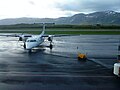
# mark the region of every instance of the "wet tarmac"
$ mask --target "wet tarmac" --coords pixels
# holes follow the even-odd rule
[[[118,47],[120,40],[120,35],[82,35],[78,36],[71,36],[59,37],[55,37],[53,41],[54,47],[52,51],[51,52],[48,48],[40,49],[36,49],[31,52],[33,53],[29,53],[23,49],[22,44],[22,42],[17,42],[18,38],[12,37],[0,37],[0,90],[74,90],[100,90],[102,89],[107,90],[111,90],[116,89],[114,90],[119,90],[120,86],[120,79],[113,75],[113,64],[118,61],[117,60],[118,51]],[[78,53],[82,53],[87,54],[88,60],[86,61],[78,61],[77,59],[77,55]],[[47,42],[43,43],[46,44]]]

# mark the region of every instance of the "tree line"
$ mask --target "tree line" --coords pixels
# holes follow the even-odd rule
[[[46,28],[66,28],[79,29],[120,29],[120,25],[103,25],[99,24],[91,25],[72,25],[58,24],[60,25],[54,24],[56,25],[46,25]],[[43,25],[38,23],[31,24],[27,24],[21,23],[22,24],[8,25],[0,25],[0,29],[21,29],[24,28],[22,29],[27,28],[42,28]]]

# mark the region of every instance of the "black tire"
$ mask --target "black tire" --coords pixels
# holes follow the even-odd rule
[[[53,46],[54,45],[50,44],[50,48],[52,51]]]

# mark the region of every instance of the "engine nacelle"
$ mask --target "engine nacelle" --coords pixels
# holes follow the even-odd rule
[[[52,42],[53,38],[53,36],[49,35],[48,37],[48,41]]]
[[[29,35],[22,35],[20,36],[19,37],[19,41],[26,41],[27,38],[28,40],[28,38],[33,36]]]
[[[23,41],[22,37],[19,37],[19,41]]]

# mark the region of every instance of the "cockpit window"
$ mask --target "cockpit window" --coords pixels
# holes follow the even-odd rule
[[[36,40],[27,40],[27,42],[36,42]]]
[[[23,36],[26,37],[33,37],[31,36]]]

